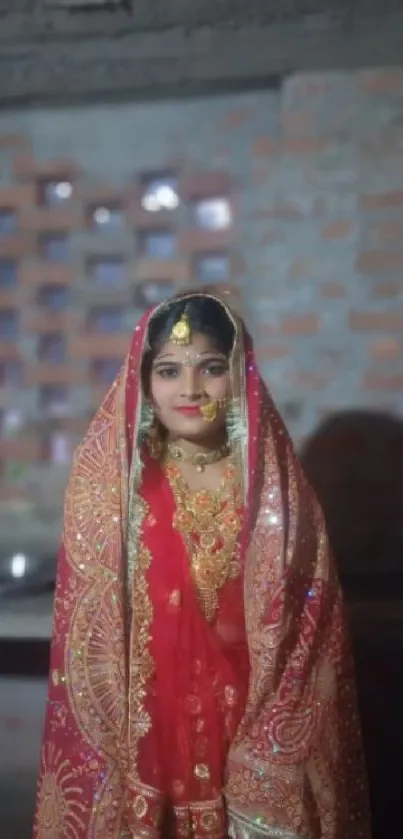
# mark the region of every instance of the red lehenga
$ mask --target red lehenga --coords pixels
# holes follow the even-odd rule
[[[228,835],[237,839],[370,839],[370,828],[361,740],[356,709],[354,677],[339,585],[330,556],[322,515],[298,465],[288,435],[259,376],[250,343],[239,322],[232,365],[233,383],[239,409],[236,450],[242,481],[239,495],[236,483],[225,498],[194,497],[188,505],[176,471],[166,470],[144,450],[141,435],[142,403],[140,369],[150,313],[136,329],[125,367],[107,396],[76,455],[66,496],[63,540],[59,558],[49,690],[34,831],[34,839],[156,839],[160,836],[223,839]],[[197,562],[197,547],[210,546],[215,561],[204,576]],[[209,532],[210,504],[215,505],[216,533]]]

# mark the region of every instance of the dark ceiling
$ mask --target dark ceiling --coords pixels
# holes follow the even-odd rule
[[[273,84],[285,75],[300,70],[312,71],[399,63],[403,54],[403,2],[396,0],[242,0],[106,0],[0,0],[0,101],[2,105],[89,100],[120,97],[145,98],[184,95]]]

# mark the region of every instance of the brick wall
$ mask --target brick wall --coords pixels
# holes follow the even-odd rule
[[[403,296],[401,235],[403,230],[403,69],[305,76],[297,74],[286,81],[281,90],[159,104],[125,104],[63,109],[12,111],[2,113],[0,140],[0,212],[13,210],[18,222],[14,233],[0,237],[0,259],[18,262],[18,283],[0,290],[0,311],[20,311],[18,338],[6,341],[0,336],[0,362],[20,360],[23,372],[21,383],[0,386],[0,409],[20,408],[27,428],[10,442],[0,443],[0,460],[24,461],[24,470],[16,479],[6,470],[0,483],[0,499],[38,500],[45,505],[53,498],[58,511],[66,469],[50,467],[43,452],[43,408],[39,395],[44,385],[67,386],[71,415],[58,420],[75,439],[79,437],[104,388],[96,379],[94,363],[99,356],[121,357],[140,310],[134,299],[134,288],[143,281],[166,281],[168,289],[197,284],[195,259],[199,254],[228,253],[230,269],[226,284],[239,290],[246,316],[256,336],[261,367],[297,443],[303,442],[326,416],[351,407],[403,411]],[[138,188],[143,174],[173,171],[177,177],[181,203],[174,212],[144,213]],[[234,210],[234,227],[214,231],[199,230],[189,217],[189,202],[204,197],[226,197]],[[117,293],[103,295],[90,285],[90,261],[101,256],[126,259],[128,284]],[[123,334],[99,335],[88,324],[88,311],[96,305],[114,306],[117,300],[126,310]],[[147,258],[141,251],[141,237],[151,229],[168,229],[174,232],[177,252],[164,260]],[[66,359],[51,363],[37,357],[38,336],[56,332],[67,336]],[[69,306],[48,318],[37,295],[47,284],[70,289]],[[44,206],[38,191],[45,180],[64,180],[74,185],[70,199],[57,206]],[[102,234],[91,227],[89,216],[95,207],[121,207],[124,223]],[[70,254],[62,265],[43,255],[44,237],[67,236]]]

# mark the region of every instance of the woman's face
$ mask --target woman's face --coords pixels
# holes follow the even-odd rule
[[[182,347],[168,341],[154,358],[151,369],[150,396],[157,416],[161,423],[173,437],[197,441],[216,436],[225,423],[226,409],[226,400],[231,396],[228,358],[215,349],[211,339],[202,334],[194,333],[190,346]],[[215,402],[216,417],[209,423],[204,417],[201,408]]]

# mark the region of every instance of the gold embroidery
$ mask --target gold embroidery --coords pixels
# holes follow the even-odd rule
[[[128,829],[128,838],[139,837],[143,839],[157,839],[161,834],[160,828],[165,809],[164,805],[165,801],[164,796],[157,790],[138,781],[134,786],[128,789],[126,813],[126,825]]]
[[[181,603],[181,593],[179,589],[174,589],[170,594],[168,600],[168,602],[170,609],[175,610],[179,608]]]
[[[209,622],[213,621],[218,607],[218,593],[227,581],[238,576],[240,572],[239,554],[237,546],[241,525],[241,519],[239,511],[241,504],[239,491],[235,484],[235,470],[232,465],[228,468],[222,491],[215,493],[205,490],[191,493],[177,466],[169,463],[166,467],[166,473],[174,494],[176,509],[173,523],[184,538],[188,549],[192,576],[196,587],[200,605],[205,616]]]
[[[101,748],[104,753],[113,758],[118,757],[120,740],[124,736],[125,714],[124,676],[125,668],[123,638],[115,631],[122,621],[122,607],[119,587],[114,580],[110,581],[100,573],[98,578],[80,592],[73,613],[66,651],[66,674],[70,703],[76,719],[89,742],[97,749]]]
[[[207,765],[202,763],[198,763],[194,768],[194,775],[199,779],[204,780],[208,780],[210,776],[210,772],[208,767]]]
[[[186,839],[186,837],[193,837],[193,839],[221,839],[226,835],[225,826],[225,811],[222,796],[213,801],[192,802],[187,806],[174,808],[174,812],[176,824],[176,836],[180,839]]]
[[[81,789],[75,782],[69,761],[63,758],[62,751],[57,749],[53,743],[44,747],[42,754],[42,771],[37,803],[36,823],[37,839],[53,839],[64,836],[68,839],[79,839],[85,826],[84,816],[87,808],[81,801]]]
[[[132,599],[133,606],[131,636],[130,668],[129,713],[130,751],[132,778],[138,778],[138,769],[137,762],[139,741],[151,729],[151,718],[143,703],[147,694],[147,683],[154,670],[154,663],[149,649],[150,633],[153,612],[148,590],[147,572],[151,562],[151,555],[144,545],[140,544],[136,559],[133,586]]]

